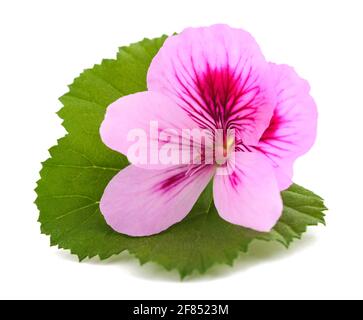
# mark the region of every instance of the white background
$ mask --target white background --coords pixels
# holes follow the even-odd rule
[[[315,1],[202,0],[164,1],[151,0],[101,1],[31,1],[5,0],[0,3],[0,135],[1,139],[0,176],[1,211],[0,222],[0,298],[76,298],[163,299],[168,298],[213,299],[294,298],[363,298],[363,260],[362,256],[363,218],[363,156],[362,152],[363,124],[363,10],[362,1]],[[294,180],[324,197],[330,210],[327,215],[327,226],[313,227],[302,241],[297,241],[288,251],[279,246],[254,243],[249,254],[240,256],[234,267],[215,267],[207,276],[190,278],[181,283],[176,272],[167,273],[157,266],[150,264],[139,268],[137,261],[125,254],[106,262],[94,260],[78,263],[76,258],[55,248],[49,248],[49,238],[40,234],[36,208],[33,202],[36,196],[33,190],[39,177],[40,163],[48,157],[47,149],[65,132],[55,112],[62,107],[57,98],[67,91],[67,86],[80,72],[105,58],[115,57],[118,46],[138,41],[145,37],[157,37],[164,33],[169,34],[189,26],[201,26],[221,22],[244,28],[254,35],[268,60],[293,65],[302,76],[309,80],[320,114],[318,138],[312,151],[297,162]]]

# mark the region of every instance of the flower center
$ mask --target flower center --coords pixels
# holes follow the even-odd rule
[[[218,166],[223,166],[227,161],[234,150],[235,144],[235,140],[233,136],[231,135],[224,135],[223,137],[223,141],[220,143],[217,142],[215,146],[215,164]]]

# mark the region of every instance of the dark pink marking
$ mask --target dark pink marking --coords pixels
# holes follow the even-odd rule
[[[292,136],[291,132],[290,134],[282,135],[277,132],[281,127],[283,122],[285,129],[288,122],[275,112],[272,118],[268,127],[261,137],[261,141],[266,145],[273,147],[275,149],[282,151],[287,151],[291,150],[291,146],[293,144],[290,140],[284,139]],[[281,154],[279,154],[270,150],[265,150],[264,148],[254,147],[264,153],[271,160],[277,165],[273,157],[280,158],[280,159],[284,156]],[[290,146],[290,148],[279,145],[279,143],[286,146]]]
[[[241,130],[251,130],[250,126],[255,122],[254,115],[256,111],[256,100],[260,92],[260,88],[256,84],[256,79],[252,79],[251,72],[251,67],[242,77],[242,71],[236,72],[239,68],[238,64],[233,70],[229,65],[218,69],[212,69],[207,62],[204,73],[197,73],[192,59],[193,71],[192,75],[186,68],[180,73],[175,70],[175,77],[177,78],[182,90],[179,89],[178,96],[183,102],[181,106],[189,115],[201,128],[210,130],[221,129],[227,134],[227,130],[234,129],[237,133]],[[243,141],[239,141],[242,145],[239,149],[246,150]]]
[[[183,182],[188,178],[185,171],[182,171],[170,177],[163,181],[158,185],[158,189],[161,190],[163,190],[165,192],[169,191],[177,186]]]
[[[236,171],[235,171],[231,173],[228,177],[230,181],[231,185],[234,188],[232,189],[238,190],[238,187],[241,181],[241,180],[239,176]]]
[[[178,195],[183,189],[189,185],[194,182],[194,178],[189,178],[194,175],[197,176],[201,175],[206,167],[205,165],[188,165],[190,166],[184,165],[182,171],[174,174],[158,184],[154,187],[156,192],[160,192],[165,193],[172,192],[170,197]],[[174,171],[176,169],[171,167],[170,171]]]

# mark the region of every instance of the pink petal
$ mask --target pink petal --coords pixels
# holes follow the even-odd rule
[[[215,25],[207,28],[188,28],[178,35],[169,37],[153,60],[148,71],[147,81],[149,90],[161,92],[169,96],[182,108],[203,128],[225,128],[236,129],[244,144],[256,144],[269,123],[275,102],[269,66],[265,60],[257,44],[250,34],[240,29],[234,29],[224,25]]]
[[[104,143],[110,148],[127,155],[131,147],[138,139],[128,141],[128,134],[132,132],[136,129],[141,130],[147,138],[147,145],[144,151],[147,155],[147,163],[137,163],[132,159],[128,158],[131,162],[140,166],[158,168],[159,163],[152,163],[156,165],[151,167],[151,153],[158,157],[159,151],[163,144],[158,138],[161,131],[166,130],[171,130],[175,131],[175,136],[181,138],[181,129],[191,129],[195,128],[195,123],[189,118],[185,112],[181,109],[169,98],[159,93],[149,91],[134,94],[122,97],[113,103],[108,107],[106,115],[100,129],[101,137]],[[157,134],[154,139],[149,131],[153,123],[157,122],[158,126]],[[153,142],[160,142],[156,150],[153,146]],[[182,147],[178,144],[176,148]]]
[[[317,125],[317,111],[315,103],[309,93],[310,88],[307,82],[299,77],[293,69],[286,65],[280,65],[270,64],[276,80],[275,88],[278,94],[277,102],[271,122],[268,128],[264,133],[258,147],[269,159],[275,168],[281,190],[285,189],[291,184],[292,172],[292,166],[295,159],[309,150],[315,141]]]
[[[190,211],[214,173],[214,168],[210,166],[199,167],[195,166],[178,166],[164,170],[147,170],[131,165],[130,165],[113,178],[107,187],[101,200],[100,206],[101,211],[109,225],[115,230],[121,233],[132,236],[144,236],[156,234],[168,228],[172,225],[182,220]]]
[[[214,202],[220,216],[231,223],[263,232],[268,232],[275,225],[282,213],[282,201],[276,179],[273,170],[271,166],[264,156],[256,152],[237,152],[233,161],[228,164],[228,175],[222,174],[222,168],[218,169],[214,181]]]
[[[283,161],[279,161],[279,165],[277,166],[268,158],[270,162],[270,163],[273,167],[276,178],[279,186],[279,190],[281,191],[286,189],[290,187],[293,182],[292,183],[293,169],[293,163],[294,161],[290,159],[286,159]]]

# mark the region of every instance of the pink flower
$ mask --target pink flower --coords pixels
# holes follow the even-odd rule
[[[184,129],[221,129],[223,137],[221,148],[216,148],[226,156],[225,162],[217,163],[214,156],[212,163],[182,163],[173,165],[151,164],[150,157],[145,165],[132,164],[116,175],[106,188],[100,204],[101,211],[109,225],[118,232],[133,236],[144,236],[159,233],[185,218],[209,182],[213,179],[213,189],[214,203],[221,217],[229,222],[266,233],[275,225],[282,212],[282,203],[280,192],[291,185],[293,161],[310,149],[315,139],[317,114],[315,104],[309,93],[309,85],[297,75],[293,69],[285,65],[275,65],[266,61],[255,41],[249,33],[223,25],[216,25],[205,28],[188,28],[178,35],[169,37],[151,63],[147,77],[148,91],[123,97],[109,106],[100,132],[105,145],[126,155],[132,143],[127,139],[129,132],[136,128],[149,132],[151,121],[158,121],[159,130],[171,128],[179,134]],[[235,134],[230,140],[228,130],[234,130]],[[149,143],[146,150],[154,151]],[[162,146],[166,141],[158,138]]]

